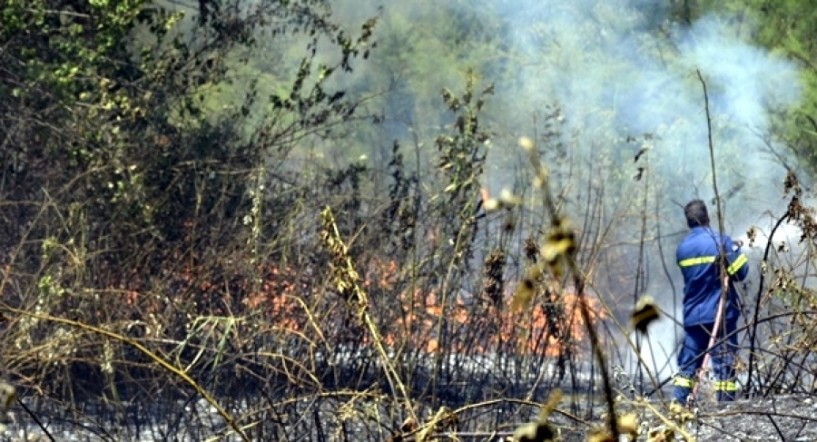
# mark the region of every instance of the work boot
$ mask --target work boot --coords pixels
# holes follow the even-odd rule
[[[682,375],[677,375],[674,380],[674,400],[682,405],[686,405],[688,398],[692,392],[696,380]]]
[[[718,402],[730,402],[735,400],[737,391],[737,382],[733,380],[728,380],[724,381],[716,381],[715,384],[716,397]]]

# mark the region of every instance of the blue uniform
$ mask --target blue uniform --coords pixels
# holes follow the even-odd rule
[[[725,267],[730,279],[727,301],[719,330],[725,330],[726,341],[713,348],[711,356],[716,379],[715,389],[719,400],[733,400],[737,388],[733,365],[737,347],[737,322],[740,314],[739,297],[732,282],[745,279],[748,273],[747,257],[738,250],[730,237],[716,233],[708,226],[693,227],[678,247],[676,257],[684,278],[683,323],[685,331],[684,341],[678,357],[679,372],[675,380],[675,399],[684,404],[694,385],[697,371],[701,366],[713,329],[722,292],[722,286],[719,242],[723,247],[726,260]],[[725,337],[719,333],[719,341]]]

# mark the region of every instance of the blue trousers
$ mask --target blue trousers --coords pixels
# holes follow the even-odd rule
[[[688,397],[695,385],[697,372],[701,367],[712,333],[713,324],[702,324],[685,327],[685,337],[678,356],[678,365],[679,371],[674,383],[674,399],[682,404],[686,403]],[[738,342],[736,330],[738,318],[725,320],[725,336],[723,328],[719,327],[716,343],[711,352],[710,356],[716,381],[715,388],[718,401],[727,401],[734,400],[737,389],[737,384],[735,377],[734,361],[738,350]]]

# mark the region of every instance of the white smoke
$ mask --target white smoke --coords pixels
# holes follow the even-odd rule
[[[696,75],[699,70],[707,86],[717,163],[720,170],[737,171],[731,175],[722,171],[722,191],[736,185],[739,178],[753,178],[745,193],[755,195],[758,188],[767,196],[777,198],[780,192],[768,192],[772,183],[779,189],[784,170],[769,170],[770,113],[785,109],[797,101],[801,90],[798,71],[792,63],[741,39],[728,17],[707,16],[688,26],[668,21],[666,2],[641,0],[612,2],[595,0],[565,2],[552,0],[532,2],[499,2],[513,22],[513,43],[530,62],[519,66],[521,80],[506,90],[509,96],[522,96],[532,108],[547,102],[558,103],[564,111],[569,129],[578,136],[577,145],[611,144],[610,135],[623,137],[648,133],[659,137],[652,157],[654,167],[672,181],[667,184],[685,186],[688,194],[671,195],[681,201],[688,200],[698,192],[707,197],[710,169],[707,123],[702,86]],[[519,113],[531,112],[526,105]]]
[[[706,16],[689,25],[668,22],[666,2],[645,0],[611,2],[602,0],[554,1],[496,2],[497,9],[513,21],[512,42],[529,62],[519,66],[518,81],[503,91],[510,97],[522,96],[519,116],[544,103],[556,103],[563,109],[571,146],[580,163],[612,158],[607,167],[633,170],[632,155],[638,148],[621,142],[628,137],[651,134],[650,164],[658,196],[665,199],[664,233],[685,229],[679,205],[697,197],[706,200],[715,220],[714,194],[703,80],[706,85],[719,194],[729,196],[722,205],[727,233],[744,236],[749,225],[760,225],[768,231],[768,211],[782,212],[783,179],[786,171],[774,155],[786,155],[771,133],[771,115],[795,105],[802,91],[796,65],[743,39],[729,17]],[[675,294],[661,273],[657,249],[651,248],[651,278],[648,291],[654,294],[662,308],[680,320],[682,282],[674,263],[674,247],[680,236],[664,242],[664,254],[675,282]],[[646,341],[641,355],[666,378],[674,369],[674,342],[679,338],[677,324],[668,318],[652,327],[648,346]],[[632,198],[623,198],[610,212],[626,214]],[[616,155],[616,149],[631,149],[625,153]],[[628,223],[638,222],[635,216]]]
[[[515,138],[537,131],[531,115],[541,115],[546,106],[557,105],[564,115],[563,137],[572,162],[574,184],[596,180],[609,196],[604,213],[630,229],[625,234],[636,233],[640,213],[633,212],[634,197],[640,197],[644,181],[614,188],[612,182],[634,174],[633,154],[642,146],[627,141],[649,133],[647,164],[653,200],[660,198],[661,212],[650,228],[662,222],[662,234],[686,230],[680,206],[694,198],[705,199],[715,217],[712,164],[702,79],[707,88],[715,166],[727,232],[741,237],[752,224],[768,231],[769,212],[783,213],[782,182],[786,172],[779,159],[790,160],[771,132],[772,115],[795,105],[801,94],[800,74],[794,63],[748,41],[752,24],[727,16],[705,16],[688,25],[671,21],[669,1],[653,0],[485,0],[477,1],[439,0],[433,8],[462,9],[471,18],[475,10],[502,31],[494,36],[501,51],[481,65],[483,80],[496,83],[497,92],[485,108],[488,117],[508,138],[490,152],[486,183],[496,195],[503,188],[513,186],[517,177],[509,159],[518,156]],[[668,312],[680,304],[681,277],[674,264],[674,248],[681,236],[666,238],[662,248],[676,287],[673,294],[660,266],[659,251],[651,247],[648,290]],[[383,27],[389,28],[389,9],[399,7],[421,29],[424,21],[435,13],[402,4],[385,2]],[[672,352],[676,328],[667,319],[653,331],[652,342]],[[411,80],[437,88],[439,76]],[[661,366],[669,356],[656,349],[655,362]],[[402,102],[396,102],[393,113],[405,112]],[[366,69],[377,69],[377,52]],[[581,209],[579,196],[574,195],[576,215]],[[357,8],[354,15],[360,15],[366,8]]]

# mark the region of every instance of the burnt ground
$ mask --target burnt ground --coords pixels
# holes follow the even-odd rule
[[[697,442],[766,441],[817,441],[817,395],[777,395],[767,398],[742,399],[729,404],[720,404],[708,399],[703,400],[695,413],[686,414],[683,429]],[[198,441],[221,435],[217,440],[232,441],[237,437],[224,437],[224,426],[218,417],[204,405],[184,404],[176,407],[185,421],[172,424],[171,419],[165,419],[153,413],[131,417],[130,422],[142,421],[139,427],[103,422],[103,418],[90,413],[83,419],[69,419],[56,413],[38,412],[57,441],[148,441],[157,440]],[[252,440],[313,441],[351,440],[362,441],[383,441],[388,439],[388,431],[384,432],[384,419],[388,419],[389,410],[384,409],[372,416],[369,403],[362,399],[354,401],[325,401],[321,406],[306,400],[301,408],[291,408],[294,414],[312,417],[274,437],[270,435]],[[495,407],[488,407],[457,432],[436,433],[435,441],[495,442],[507,440],[515,428],[536,415],[535,407],[525,408],[533,411],[523,416],[516,413],[489,418]],[[641,432],[637,441],[657,442],[670,439],[650,438],[650,434],[669,428],[664,420],[674,418],[661,401],[640,402],[623,400],[617,407],[621,414],[635,412],[639,417]],[[552,424],[558,429],[563,442],[587,442],[587,430],[602,423],[605,406],[598,402],[593,408],[594,419],[577,418],[583,412],[573,413],[563,402],[552,415]],[[7,431],[0,433],[0,441],[24,441],[42,434],[26,414],[14,407],[12,419],[7,420]],[[344,437],[339,437],[340,427],[334,424],[346,421]],[[353,413],[349,406],[360,408],[359,413]],[[683,440],[676,431],[674,441]],[[403,441],[416,440],[407,436]],[[375,420],[363,419],[367,415]],[[323,425],[315,425],[318,419]]]
[[[688,431],[700,441],[817,441],[817,398],[800,395],[783,395],[766,398],[743,399],[727,405],[714,404],[702,405],[697,418],[698,422],[687,424]]]
[[[793,395],[779,395],[767,398],[742,399],[726,404],[719,404],[713,401],[700,404],[696,411],[673,415],[665,403],[655,401],[647,402],[622,402],[617,407],[620,414],[637,413],[640,426],[637,442],[695,441],[700,442],[733,442],[776,441],[807,442],[817,441],[817,396]],[[600,404],[594,408],[596,419],[584,420],[568,413],[559,412],[563,409],[559,406],[549,420],[557,435],[556,442],[585,442],[593,440],[607,440],[590,438],[591,428],[599,428],[604,420],[604,405]],[[508,442],[512,440],[511,435],[523,423],[518,422],[495,429],[485,428],[472,432],[467,431],[437,433],[433,441],[451,441]],[[680,417],[686,421],[680,426],[690,439],[684,439],[682,432],[674,431],[671,436],[667,430],[678,424]],[[417,440],[410,437],[401,440],[412,441]],[[621,441],[629,440],[622,436]],[[660,419],[655,413],[661,413]]]
[[[684,416],[686,421],[683,425],[683,429],[698,442],[765,441],[794,441],[798,442],[817,441],[817,397],[802,395],[780,395],[766,398],[741,399],[731,403],[718,403],[712,402],[700,404],[697,410]],[[661,438],[650,439],[649,434],[668,428],[654,413],[646,412],[641,414],[641,434],[638,440],[643,441],[650,440],[661,441]],[[657,408],[668,417],[672,417],[665,407],[658,404]],[[582,436],[575,440],[584,440]]]

